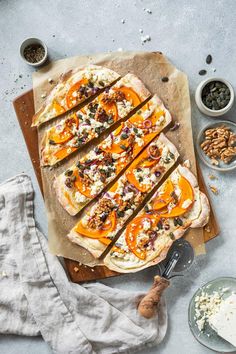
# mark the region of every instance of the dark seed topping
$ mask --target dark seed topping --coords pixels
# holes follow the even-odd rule
[[[203,69],[199,71],[199,75],[204,76],[202,75],[206,75],[207,71],[204,69]]]
[[[127,148],[125,145],[121,144],[120,147],[122,150],[126,150]]]
[[[105,86],[104,82],[103,81],[99,81],[99,83],[98,84],[103,87]]]
[[[124,212],[124,211],[117,210],[117,216],[119,217],[123,217],[125,213]]]
[[[222,82],[218,81],[208,83],[203,89],[202,92],[202,100],[205,106],[210,109],[214,110],[218,110],[224,108],[229,103],[230,99],[230,92],[228,87]]]
[[[212,60],[212,56],[209,54],[206,58],[206,62],[207,64],[211,64]]]
[[[175,237],[172,231],[171,233],[170,231],[169,236],[172,240],[175,240]]]
[[[157,225],[159,230],[163,229],[163,225],[161,220],[160,220]]]
[[[177,225],[182,226],[183,224],[183,222],[181,218],[177,217],[175,218],[174,219],[174,225],[177,226]]]
[[[49,142],[49,144],[54,145],[56,145],[55,141],[50,139]]]
[[[45,50],[43,46],[39,44],[34,44],[32,45],[28,45],[24,50],[24,56],[27,61],[31,63],[36,63],[40,61],[44,58],[45,52]]]
[[[162,79],[162,82],[168,82],[169,80],[169,78],[167,77],[162,77],[161,81]]]
[[[66,176],[71,176],[73,173],[73,171],[71,170],[67,170],[65,173]]]
[[[126,133],[122,133],[121,135],[121,139],[124,140],[128,138],[128,135]]]

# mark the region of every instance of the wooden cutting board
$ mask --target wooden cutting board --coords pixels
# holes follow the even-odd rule
[[[34,106],[33,89],[24,93],[13,100],[13,104],[28,150],[38,181],[42,193],[43,195],[43,190],[38,149],[38,141],[37,130],[31,128],[32,117],[35,113]],[[98,266],[93,268],[82,265],[75,261],[69,259],[65,259],[66,267],[70,277],[73,282],[82,282],[110,277],[119,275],[119,273],[110,270],[104,266]],[[204,241],[206,242],[217,236],[220,230],[214,213],[212,207],[208,227],[204,229]],[[209,197],[200,169],[198,167],[198,176],[200,189]]]

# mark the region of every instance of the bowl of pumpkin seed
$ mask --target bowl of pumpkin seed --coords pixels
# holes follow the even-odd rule
[[[209,78],[200,82],[196,90],[195,95],[195,100],[198,107],[201,112],[211,117],[218,117],[223,115],[229,111],[232,107],[234,102],[234,91],[232,86],[226,79],[215,77],[217,78]]]

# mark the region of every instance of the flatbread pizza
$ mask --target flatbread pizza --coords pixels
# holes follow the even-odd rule
[[[161,133],[159,137],[155,138],[133,162],[125,172],[109,190],[102,196],[98,200],[79,221],[69,233],[68,237],[72,242],[84,247],[96,258],[100,257],[103,252],[111,242],[124,225],[127,220],[132,216],[134,212],[140,205],[144,199],[161,180],[166,173],[175,163],[179,156],[178,152],[174,145]]]
[[[72,70],[61,76],[58,82],[46,99],[45,103],[33,117],[32,122],[32,126],[38,126],[70,110],[86,100],[90,97],[97,94],[102,89],[109,86],[120,77],[117,73],[110,69],[103,67],[94,65],[90,65],[84,68],[79,68]]]
[[[83,146],[93,139],[98,137],[107,129],[119,120],[123,119],[150,96],[150,92],[145,87],[143,83],[133,74],[127,74],[114,85],[110,89],[108,88],[91,102],[79,110],[71,113],[65,118],[56,123],[46,130],[41,142],[41,164],[44,166],[48,165],[52,166]]]
[[[129,223],[126,229],[119,238],[104,260],[104,264],[110,269],[122,273],[135,272],[158,263],[165,259],[167,253],[170,247],[175,240],[183,236],[186,231],[190,228],[202,227],[208,222],[210,209],[207,197],[199,189],[197,181],[195,177],[188,168],[182,166],[178,166],[136,217]]]
[[[146,146],[170,123],[171,119],[170,113],[166,109],[160,99],[155,95],[152,99],[147,102],[138,112],[125,122],[124,122],[101,143],[63,173],[56,177],[54,183],[54,187],[59,201],[62,206],[69,214],[74,215],[76,214],[102,191],[110,182],[114,180],[141,151]]]

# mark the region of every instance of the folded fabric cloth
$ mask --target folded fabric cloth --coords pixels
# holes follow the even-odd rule
[[[163,298],[158,309],[158,314],[155,318],[148,320],[140,316],[137,311],[137,302],[143,294],[136,292],[130,292],[111,288],[100,283],[80,285],[70,282],[58,258],[52,255],[48,251],[46,239],[35,226],[33,211],[33,189],[30,179],[27,175],[23,174],[8,180],[0,186],[0,327],[0,333],[9,333],[21,335],[35,336],[41,334],[44,339],[51,347],[53,352],[67,354],[81,353],[85,354],[96,353],[103,354],[136,352],[146,347],[158,344],[165,336],[167,325],[167,317],[166,308]]]

